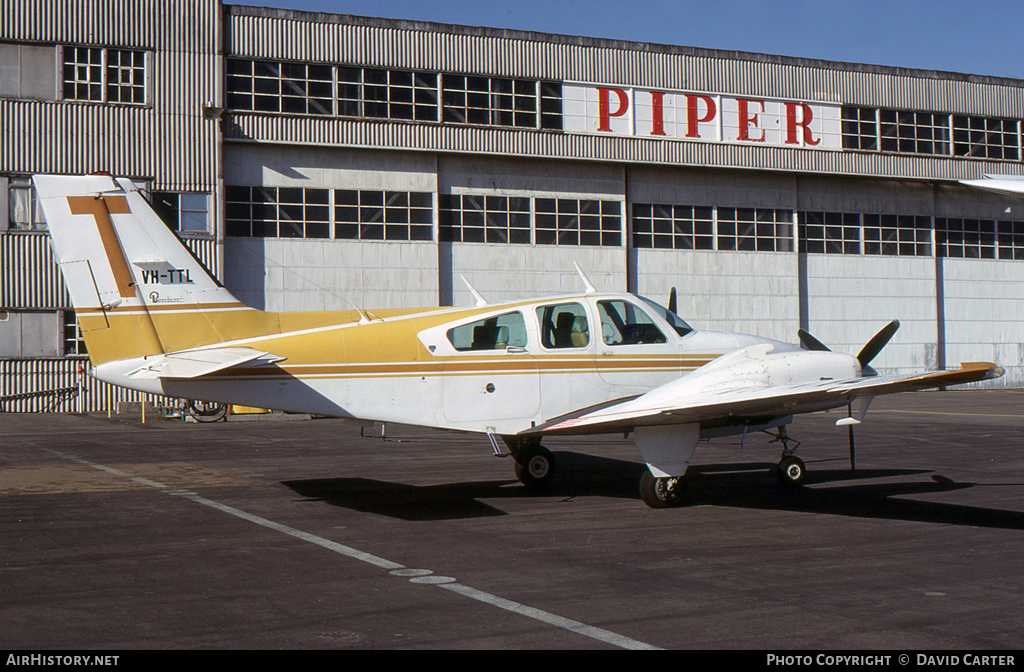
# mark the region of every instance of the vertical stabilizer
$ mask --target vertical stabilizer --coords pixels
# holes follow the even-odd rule
[[[224,332],[231,321],[211,316],[223,313],[260,313],[243,305],[215,281],[172,231],[164,224],[130,181],[103,176],[37,176],[33,179],[51,235],[55,257],[62,270],[93,363],[175,351],[223,342],[232,336]]]

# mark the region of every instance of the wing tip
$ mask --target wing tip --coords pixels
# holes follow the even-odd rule
[[[992,362],[961,362],[960,367],[960,371],[977,371],[986,370],[986,375],[980,380],[995,379],[1001,377],[1005,374],[1005,369]]]

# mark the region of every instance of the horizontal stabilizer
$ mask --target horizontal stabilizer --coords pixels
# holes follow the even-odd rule
[[[280,362],[286,359],[269,353],[246,347],[223,347],[205,349],[189,350],[153,356],[146,359],[146,365],[129,373],[127,377],[136,379],[163,378],[194,379],[248,363],[265,364]]]

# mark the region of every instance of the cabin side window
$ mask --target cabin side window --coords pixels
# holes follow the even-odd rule
[[[538,320],[540,324],[542,346],[549,349],[582,348],[590,344],[589,325],[584,306],[578,303],[568,303],[538,307],[537,312]]]
[[[526,347],[528,341],[524,315],[518,311],[491,317],[447,330],[447,339],[457,351],[503,350],[509,347]]]
[[[625,301],[617,300],[597,302],[601,325],[603,343],[610,345],[660,344],[666,342],[666,337],[656,325],[649,315],[633,304]]]

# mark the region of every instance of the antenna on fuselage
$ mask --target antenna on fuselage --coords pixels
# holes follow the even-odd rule
[[[578,273],[585,285],[586,289],[585,293],[595,293],[597,290],[584,273],[581,269],[579,265],[574,261],[573,263]]]
[[[460,274],[462,280],[472,294],[476,300],[476,306],[480,307],[488,305],[488,302],[483,297],[470,283],[465,277],[464,275]]]
[[[368,315],[364,310],[360,308],[352,301],[343,295],[341,298],[353,307],[361,317],[357,323],[361,325],[366,324],[371,321]]]

